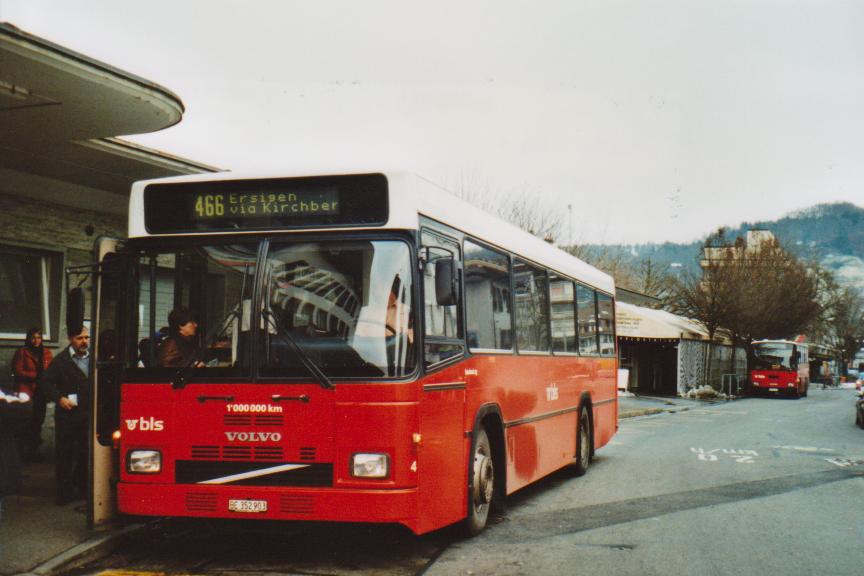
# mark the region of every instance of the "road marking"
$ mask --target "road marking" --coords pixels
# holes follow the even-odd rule
[[[727,456],[736,463],[745,464],[751,464],[755,463],[754,458],[758,457],[758,453],[754,450],[734,449],[725,449],[717,448],[707,451],[702,448],[690,447],[690,451],[697,455],[698,460],[706,462],[718,462],[721,454]]]
[[[746,411],[720,410],[697,409],[692,411],[695,413],[702,414],[719,415],[747,415],[750,413]]]
[[[771,446],[771,448],[778,449],[782,449],[801,452],[836,452],[835,449],[816,447],[789,446],[785,445],[777,445],[775,446]]]
[[[856,466],[860,465],[864,465],[864,459],[854,459],[842,458],[836,457],[838,458],[825,458],[826,461],[839,467],[844,468]]]

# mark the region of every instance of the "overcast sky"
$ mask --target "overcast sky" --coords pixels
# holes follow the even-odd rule
[[[270,2],[166,1],[127,2],[0,0],[0,20],[165,86],[182,98],[187,110],[180,125],[131,140],[184,157],[237,171],[381,168],[410,170],[447,186],[529,194],[548,210],[573,208],[573,241],[584,242],[692,241],[720,226],[776,217],[820,202],[847,200],[864,206],[864,1],[560,1],[274,1]]]

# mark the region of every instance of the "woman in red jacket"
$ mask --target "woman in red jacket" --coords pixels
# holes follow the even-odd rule
[[[43,371],[48,367],[52,360],[51,351],[44,348],[41,328],[32,328],[27,331],[24,346],[16,351],[12,361],[14,375],[15,391],[27,393],[33,400],[32,416],[21,433],[23,459],[27,461],[41,461],[38,450],[42,442],[41,431],[44,422],[47,402],[45,396],[39,388],[39,384]]]

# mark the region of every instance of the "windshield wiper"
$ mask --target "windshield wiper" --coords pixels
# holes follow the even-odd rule
[[[281,323],[277,315],[276,316],[269,307],[264,312],[268,322],[276,331],[276,335],[283,339],[289,345],[303,365],[313,376],[322,388],[329,389],[334,388],[334,384],[315,363],[296,341],[290,333]]]

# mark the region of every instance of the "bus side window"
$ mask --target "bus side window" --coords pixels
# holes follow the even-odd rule
[[[515,259],[513,272],[515,292],[516,332],[516,338],[519,351],[548,352],[550,347],[549,336],[548,289],[546,271],[531,265],[519,259]]]
[[[600,355],[607,356],[615,356],[614,310],[614,306],[611,296],[597,292],[598,326],[600,348]]]
[[[464,349],[459,311],[461,304],[461,293],[457,281],[457,297],[455,303],[444,305],[438,303],[436,296],[436,259],[453,257],[456,270],[458,270],[461,257],[459,246],[456,242],[424,230],[421,236],[422,250],[427,257],[423,270],[425,343],[424,349],[425,363],[427,367],[461,355]]]
[[[554,352],[578,353],[575,305],[575,290],[573,281],[552,274],[550,278],[549,289],[550,294],[551,326],[551,335]]]
[[[499,350],[512,350],[513,329],[512,322],[512,304],[510,264],[508,255],[465,240],[465,262],[464,285],[466,304],[466,324],[469,348]]]
[[[598,351],[596,306],[595,301],[595,291],[580,284],[577,284],[577,308],[579,351],[580,354],[590,356],[597,355]]]

